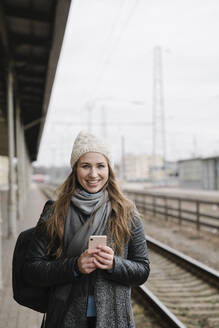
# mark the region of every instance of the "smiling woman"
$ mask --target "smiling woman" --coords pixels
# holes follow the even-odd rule
[[[74,143],[71,158],[72,171],[60,189],[58,200],[51,205],[51,201],[46,204],[37,227],[37,232],[29,248],[27,259],[24,270],[24,278],[33,284],[50,287],[50,299],[44,328],[78,328],[97,327],[134,328],[134,320],[130,300],[131,286],[141,285],[146,281],[149,274],[149,263],[143,226],[138,213],[131,201],[125,198],[118,186],[113,169],[113,162],[109,149],[102,139],[82,131],[77,137]],[[88,241],[91,236],[106,235],[107,245],[99,245],[94,248],[88,248]]]

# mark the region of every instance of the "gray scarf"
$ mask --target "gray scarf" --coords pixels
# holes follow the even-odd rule
[[[65,225],[64,240],[64,248],[67,256],[79,256],[88,246],[88,240],[90,235],[98,235],[103,234],[106,228],[107,220],[111,211],[111,206],[108,195],[108,191],[102,191],[102,190],[95,194],[91,194],[82,189],[78,189],[76,194],[72,197],[69,208],[67,214]]]
[[[79,189],[76,194],[72,198],[67,213],[65,225],[64,236],[64,252],[68,257],[75,256],[79,256],[83,251],[87,249],[88,245],[88,240],[90,235],[98,235],[103,234],[106,228],[107,220],[111,211],[111,206],[108,195],[108,191],[100,191],[94,194],[90,194],[83,189]],[[57,286],[56,288],[55,295],[60,299],[65,300],[67,299],[71,289],[72,284],[64,284],[66,285]]]

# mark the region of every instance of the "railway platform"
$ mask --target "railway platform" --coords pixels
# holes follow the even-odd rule
[[[0,328],[39,328],[41,323],[42,316],[41,314],[19,305],[14,300],[12,294],[12,257],[16,239],[12,237],[7,239],[6,234],[6,228],[7,230],[6,218],[7,190],[1,188],[0,192],[2,208],[2,233],[2,279],[2,287],[0,290]],[[36,185],[32,185],[27,196],[24,216],[21,220],[17,220],[17,233],[35,225],[37,221],[46,200],[45,196],[40,192]]]

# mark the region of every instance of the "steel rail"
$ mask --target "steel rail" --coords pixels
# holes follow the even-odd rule
[[[164,253],[169,257],[185,268],[185,266],[191,271],[198,276],[219,289],[219,271],[216,270],[202,263],[195,259],[176,250],[158,241],[147,235],[147,243],[149,248],[153,248],[158,251]]]
[[[150,303],[153,308],[159,313],[159,316],[163,318],[170,328],[186,328],[186,327],[170,310],[153,294],[148,288],[143,285],[140,286],[135,288],[143,297],[146,301]]]

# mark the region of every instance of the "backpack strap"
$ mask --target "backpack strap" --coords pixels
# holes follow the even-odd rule
[[[42,324],[41,323],[41,328],[45,328],[46,318],[46,312],[43,317]]]

